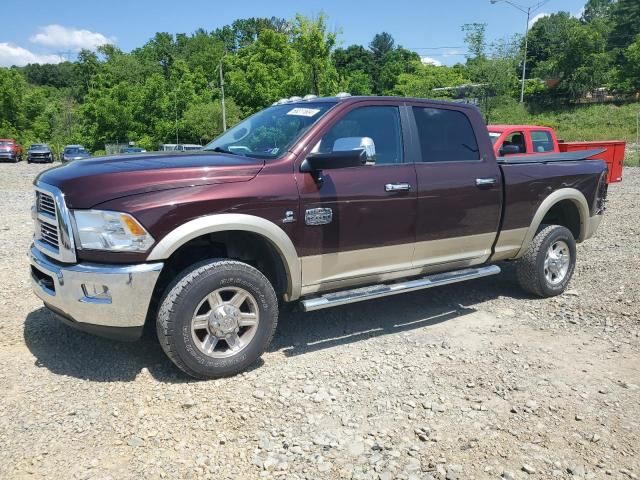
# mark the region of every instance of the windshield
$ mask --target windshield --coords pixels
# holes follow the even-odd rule
[[[87,154],[87,151],[83,148],[73,147],[71,148],[66,148],[64,153],[67,154]]]
[[[30,146],[30,149],[35,149],[48,148],[46,144],[34,144]]]
[[[336,104],[332,102],[312,102],[301,104],[287,104],[273,106],[259,112],[243,121],[209,143],[204,149],[222,151],[252,157],[269,159],[277,157],[289,149],[297,139],[331,108]]]

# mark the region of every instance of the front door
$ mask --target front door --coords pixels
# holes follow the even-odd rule
[[[414,103],[411,108],[416,141],[414,156],[418,181],[418,214],[414,265],[428,271],[444,270],[482,263],[488,259],[498,231],[501,205],[501,174],[493,156],[480,152],[492,152],[492,146],[487,134],[477,139],[471,120],[473,120],[479,135],[484,127],[481,116],[477,111],[453,106],[429,106]]]
[[[415,237],[416,199],[416,176],[414,164],[406,162],[404,147],[406,134],[401,117],[401,106],[394,102],[377,101],[364,101],[352,105],[312,140],[313,152],[330,152],[364,137],[372,140],[375,150],[375,164],[348,168],[323,170],[321,183],[310,173],[296,172],[301,200],[300,220],[298,224],[300,242],[298,246],[301,257],[303,294],[354,284],[384,279],[387,274],[411,267]]]

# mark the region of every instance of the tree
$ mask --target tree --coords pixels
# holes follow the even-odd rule
[[[581,18],[583,22],[590,23],[599,20],[608,20],[610,16],[611,10],[615,0],[587,0]]]
[[[608,47],[615,51],[623,50],[632,43],[638,34],[640,34],[640,2],[637,0],[618,0],[611,9],[611,17],[613,25],[608,41]]]
[[[378,61],[380,60],[395,49],[395,42],[393,38],[390,33],[385,32],[381,32],[383,33],[376,34],[372,40],[369,44],[369,48],[373,54],[374,58]]]
[[[416,73],[404,73],[399,75],[398,81],[394,88],[393,93],[397,95],[413,97],[429,98],[440,97],[450,97],[455,91],[448,93],[442,93],[434,92],[434,88],[447,87],[457,87],[470,82],[463,76],[461,71],[447,66],[437,66],[419,63],[414,66]]]
[[[254,43],[240,50],[237,55],[226,58],[225,64],[227,91],[236,101],[241,108],[244,114],[249,114],[267,106],[280,98],[302,94],[305,89],[305,79],[299,53],[289,42],[286,35],[270,30],[265,30],[260,33],[258,40]]]
[[[197,103],[190,105],[183,115],[182,128],[189,141],[201,144],[205,144],[223,132],[222,115],[222,111],[220,101],[215,102]],[[231,126],[238,122],[241,118],[239,109],[231,98],[225,102],[227,124]]]
[[[326,22],[326,16],[322,13],[315,18],[308,18],[297,14],[292,30],[294,48],[298,51],[305,71],[305,77],[306,91],[319,95],[324,95],[335,93],[337,82],[337,73],[335,67],[331,61],[331,54],[336,42],[336,33],[328,32]]]
[[[604,86],[611,78],[611,57],[606,52],[606,39],[601,30],[581,22],[566,12],[561,12],[539,19],[531,30],[529,36],[529,64],[534,75],[546,79],[557,79],[556,93],[574,100],[596,88]]]

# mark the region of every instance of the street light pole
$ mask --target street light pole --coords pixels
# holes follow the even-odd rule
[[[489,0],[492,5],[500,2],[504,2],[523,12],[527,15],[525,34],[524,38],[525,42],[524,49],[523,66],[522,73],[521,86],[520,103],[524,103],[524,96],[526,73],[526,68],[528,44],[528,33],[531,14],[540,8],[550,0],[543,0],[534,5],[528,6],[523,6],[515,3],[509,0]]]

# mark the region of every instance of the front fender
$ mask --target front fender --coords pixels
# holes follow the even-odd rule
[[[245,231],[257,234],[268,240],[279,254],[287,272],[288,286],[285,296],[286,300],[291,301],[298,299],[301,293],[301,283],[302,279],[300,261],[295,248],[289,236],[278,226],[272,222],[263,218],[252,215],[230,213],[203,216],[190,221],[176,228],[166,235],[152,250],[147,258],[149,262],[167,259],[182,246],[191,240],[204,235],[226,231]]]

